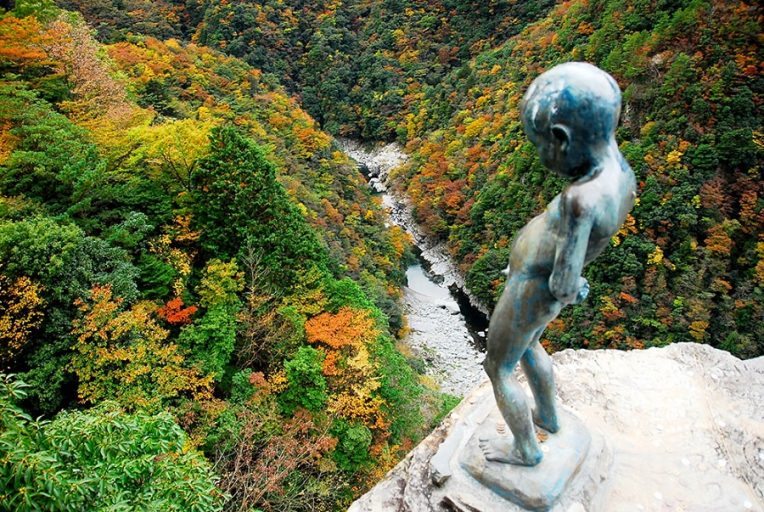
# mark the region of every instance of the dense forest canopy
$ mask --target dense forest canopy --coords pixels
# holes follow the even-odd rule
[[[586,304],[570,308],[546,331],[544,343],[551,351],[568,347],[640,348],[687,340],[709,343],[745,358],[764,354],[764,221],[761,8],[744,2],[648,0],[491,1],[343,0],[19,0],[0,3],[0,370],[0,510],[42,507],[80,510],[103,504],[174,510],[340,510],[388,470],[455,402],[432,389],[397,340],[406,330],[398,299],[412,248],[404,231],[387,225],[384,211],[331,135],[400,142],[411,158],[392,174],[396,189],[410,199],[417,219],[434,240],[446,242],[472,293],[490,307],[500,291],[512,238],[564,185],[543,168],[520,126],[518,101],[533,78],[556,63],[588,60],[615,76],[625,95],[618,142],[639,180],[639,202],[605,253],[586,270],[592,289]]]
[[[612,249],[587,272],[596,285],[587,304],[568,310],[547,334],[548,347],[644,347],[680,341],[708,342],[745,358],[764,353],[762,230],[764,204],[761,175],[761,8],[744,2],[645,0],[572,0],[553,6],[553,2],[385,1],[271,2],[267,1],[183,2],[136,3],[132,7],[95,9],[73,0],[63,4],[82,8],[104,40],[123,38],[134,29],[125,13],[139,13],[147,29],[162,37],[180,35],[239,57],[281,82],[327,132],[371,140],[399,140],[414,157],[395,177],[400,190],[412,200],[419,221],[435,238],[447,241],[472,293],[491,307],[503,284],[502,272],[514,232],[561,190],[562,183],[541,168],[517,121],[518,100],[534,76],[557,63],[572,60],[592,61],[615,76],[624,92],[624,108],[618,139],[640,182],[640,202]],[[174,16],[181,21],[171,31],[160,22]]]

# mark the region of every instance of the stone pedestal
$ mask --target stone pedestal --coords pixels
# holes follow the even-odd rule
[[[562,494],[577,474],[588,452],[591,442],[591,436],[583,424],[571,414],[564,412],[560,415],[561,430],[554,435],[540,430],[538,434],[542,451],[544,455],[542,460],[537,466],[531,467],[520,466],[487,460],[479,446],[479,440],[499,436],[502,443],[512,444],[512,433],[501,433],[506,429],[497,410],[493,410],[479,425],[465,446],[459,457],[459,461],[463,469],[479,483],[487,487],[499,496],[529,510],[540,511],[549,510]]]
[[[590,476],[596,473],[606,475],[609,455],[601,435],[593,434],[572,414],[564,410],[559,411],[560,431],[554,435],[538,428],[537,432],[544,457],[536,467],[526,467],[487,460],[479,445],[481,439],[496,438],[509,445],[512,441],[512,434],[504,423],[496,406],[490,386],[483,386],[476,399],[478,403],[464,417],[458,418],[430,461],[430,471],[433,483],[437,487],[443,503],[454,509],[468,511],[519,510],[548,511],[557,503],[578,501],[586,491],[591,497],[596,491]],[[600,483],[603,478],[595,478],[596,483]]]

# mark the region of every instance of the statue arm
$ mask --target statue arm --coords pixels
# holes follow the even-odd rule
[[[560,203],[561,212],[554,264],[549,280],[549,288],[552,295],[563,304],[579,303],[585,298],[588,292],[588,283],[581,275],[583,270],[592,224],[590,214],[581,206],[580,198],[572,197],[566,197],[564,193]]]

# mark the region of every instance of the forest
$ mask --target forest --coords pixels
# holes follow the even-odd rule
[[[555,64],[572,60],[590,61],[612,74],[623,90],[624,106],[617,139],[639,182],[638,204],[603,255],[585,271],[592,291],[584,304],[567,308],[543,335],[549,352],[569,348],[637,349],[684,341],[710,344],[743,358],[764,355],[764,217],[761,8],[753,4],[715,0],[490,0],[482,3],[463,0],[15,0],[0,4],[0,510],[343,510],[396,464],[458,401],[418,373],[420,363],[400,342],[408,328],[399,302],[407,265],[414,261],[410,236],[387,222],[386,213],[334,136],[367,142],[398,141],[410,158],[391,175],[397,192],[410,200],[417,220],[434,241],[446,243],[472,294],[490,309],[501,290],[512,238],[565,184],[542,167],[519,121],[519,100],[534,77]]]

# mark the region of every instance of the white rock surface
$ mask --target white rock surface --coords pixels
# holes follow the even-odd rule
[[[469,332],[454,300],[434,300],[409,288],[405,288],[403,301],[410,331],[401,341],[408,346],[425,361],[425,374],[429,375],[439,384],[442,391],[460,397],[476,386],[486,376],[482,367],[484,355],[475,349]]]
[[[612,463],[606,478],[597,486],[596,494],[562,502],[552,510],[593,512],[670,511],[702,512],[764,510],[764,357],[742,361],[725,352],[703,345],[682,343],[638,352],[567,350],[553,356],[561,406],[576,414],[592,431],[605,438],[612,454]],[[462,417],[485,400],[492,400],[490,385],[486,381],[466,397],[444,422],[387,475],[385,479],[351,506],[350,511],[403,511],[420,512],[445,510],[430,479],[429,461],[457,418]]]
[[[384,184],[387,180],[389,171],[403,164],[408,158],[399,145],[395,143],[386,144],[372,149],[367,148],[359,142],[354,140],[342,138],[338,138],[337,141],[344,152],[354,160],[361,164],[365,165],[370,176],[376,178]]]

